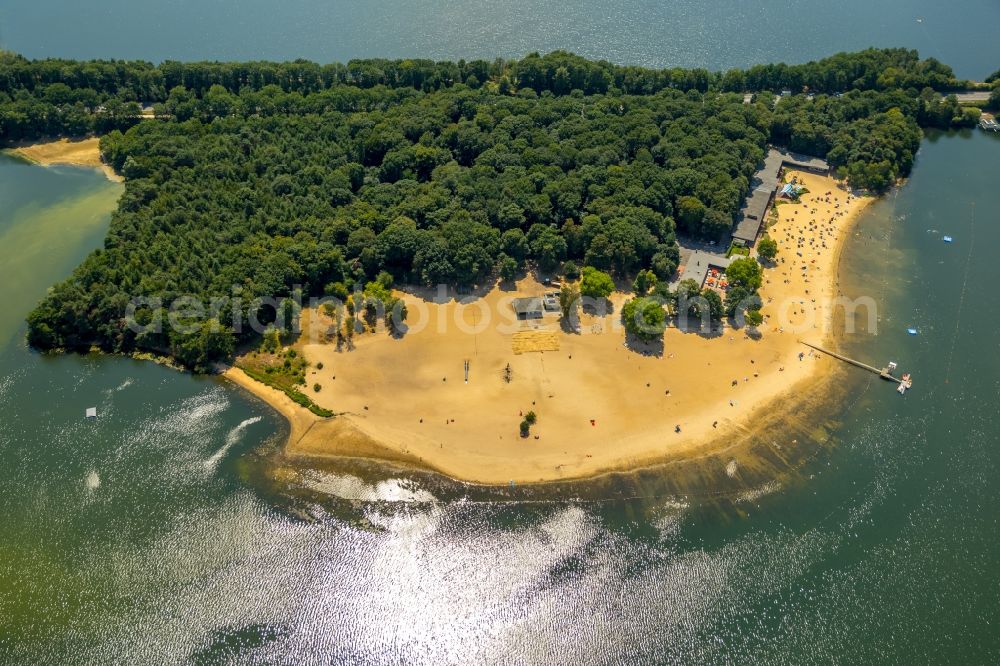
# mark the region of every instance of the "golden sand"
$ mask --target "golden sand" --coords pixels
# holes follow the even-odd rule
[[[511,344],[512,352],[516,355],[533,352],[556,351],[560,350],[560,333],[556,331],[540,330],[536,331],[526,331],[514,333],[511,337]]]
[[[65,165],[99,168],[109,180],[120,183],[123,179],[108,165],[103,163],[100,156],[99,138],[94,137],[79,140],[61,139],[41,142],[21,144],[9,151],[41,166]]]
[[[313,365],[306,382],[321,384],[321,392],[309,395],[319,404],[341,415],[321,421],[280,394],[245,377],[238,382],[278,408],[293,423],[287,454],[310,456],[365,456],[418,464],[455,478],[484,483],[525,483],[577,478],[695,456],[746,433],[756,422],[782,408],[782,400],[814,384],[819,375],[833,371],[832,361],[799,344],[800,339],[818,343],[831,336],[838,256],[854,220],[871,199],[852,197],[832,179],[805,173],[795,174],[809,190],[800,203],[777,206],[778,220],[769,233],[781,246],[777,263],[765,270],[762,294],[766,319],[757,337],[729,327],[712,333],[685,332],[672,327],[665,332],[662,349],[627,349],[618,314],[629,294],[613,294],[614,314],[602,318],[583,314],[579,333],[562,332],[557,316],[530,323],[516,321],[509,303],[514,295],[538,295],[545,289],[529,277],[518,283],[516,294],[495,289],[469,303],[429,301],[426,294],[398,294],[407,301],[411,331],[398,340],[381,331],[356,336],[354,350],[337,352],[335,345],[304,337],[297,345]],[[538,420],[527,439],[519,436],[519,424],[526,412],[535,411]]]

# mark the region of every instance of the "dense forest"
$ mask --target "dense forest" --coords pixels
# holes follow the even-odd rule
[[[665,281],[678,262],[677,232],[711,239],[726,234],[769,141],[828,158],[854,185],[880,191],[909,170],[921,138],[920,127],[964,124],[967,113],[937,91],[960,87],[947,66],[894,48],[839,55],[802,66],[771,65],[738,72],[621,67],[560,52],[513,61],[443,63],[370,60],[323,66],[310,63],[173,63],[30,61],[11,55],[0,56],[0,136],[4,140],[99,131],[103,155],[127,180],[103,249],[91,254],[69,279],[55,287],[29,318],[29,341],[42,348],[99,346],[111,350],[149,349],[169,352],[191,367],[203,367],[253,334],[232,330],[234,314],[268,316],[254,298],[340,293],[385,271],[400,283],[475,285],[533,267],[552,274],[568,261],[628,276],[646,268]],[[182,295],[216,303],[214,319],[200,326],[137,335],[124,324],[127,305],[135,297],[156,298],[165,309]],[[747,104],[741,91],[789,88],[797,93],[779,98],[764,92]],[[157,315],[155,304],[139,309],[140,321]],[[140,118],[140,107],[152,104],[156,118]]]
[[[151,106],[161,113],[179,114],[181,120],[198,113],[215,113],[221,109],[199,104],[216,85],[253,102],[252,92],[266,91],[261,102],[274,100],[278,92],[308,96],[331,90],[332,95],[314,97],[312,107],[359,111],[390,102],[382,89],[371,96],[364,91],[386,88],[429,93],[459,85],[504,94],[529,88],[538,94],[602,94],[651,95],[665,90],[734,92],[790,90],[797,93],[834,94],[855,90],[897,90],[945,92],[967,88],[970,82],[955,78],[952,69],[933,59],[921,60],[914,49],[870,49],[854,53],[842,53],[817,61],[798,65],[774,64],[717,73],[702,69],[652,69],[588,60],[570,53],[532,54],[520,60],[438,62],[417,59],[397,60],[370,59],[325,65],[304,61],[285,63],[263,62],[233,63],[167,61],[157,66],[143,61],[79,61],[52,59],[30,61],[18,55],[0,51],[0,137],[11,139],[125,129],[139,120],[142,106]],[[295,99],[278,99],[298,110]]]

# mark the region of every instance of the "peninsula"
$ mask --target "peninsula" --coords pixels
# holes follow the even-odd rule
[[[320,309],[305,312],[302,335],[289,349],[308,360],[303,389],[319,405],[339,413],[333,420],[317,417],[279,391],[247,377],[237,366],[225,375],[281,411],[292,425],[287,452],[294,456],[367,456],[427,467],[456,478],[494,484],[570,479],[662,462],[723,448],[752,429],[760,413],[782,408],[782,396],[793,395],[837,370],[833,362],[799,343],[800,338],[819,341],[829,338],[837,308],[836,270],[841,249],[870,198],[854,196],[831,177],[802,172],[786,173],[808,190],[797,202],[778,206],[769,233],[780,248],[774,262],[767,262],[760,292],[764,322],[752,332],[723,321],[666,327],[661,346],[630,345],[618,319],[629,294],[618,290],[610,295],[613,314],[602,316],[581,312],[578,332],[566,332],[558,313],[550,312],[535,320],[516,320],[513,299],[552,292],[530,274],[509,285],[498,285],[473,298],[409,289],[395,292],[406,304],[412,329],[399,338],[382,329],[355,335],[349,351],[328,333],[337,323]],[[519,423],[530,410],[538,418],[527,437],[520,436]],[[692,263],[713,254],[683,251]],[[253,368],[260,352],[237,359]]]
[[[458,478],[492,484],[574,478],[694,453],[746,426],[756,413],[810,380],[828,362],[797,346],[799,336],[819,342],[832,334],[837,258],[862,206],[908,173],[925,127],[970,126],[980,110],[964,107],[948,92],[969,87],[946,66],[903,49],[868,50],[801,65],[770,65],[726,72],[623,67],[560,52],[513,61],[366,60],[340,64],[32,61],[0,54],[0,140],[41,161],[77,144],[42,141],[46,136],[100,134],[98,162],[125,178],[125,189],[102,248],[51,291],[29,317],[28,341],[37,348],[163,353],[199,373],[226,364],[228,376],[276,406],[293,423],[288,454],[380,457],[428,467]],[[776,145],[809,156],[773,167]]]

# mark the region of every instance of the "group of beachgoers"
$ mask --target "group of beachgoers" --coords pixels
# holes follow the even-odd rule
[[[830,247],[827,242],[833,243],[837,235],[835,224],[837,218],[847,215],[847,210],[839,210],[841,205],[840,198],[831,191],[827,191],[819,200],[833,205],[835,212],[826,222],[818,222],[814,217],[796,226],[794,231],[790,230],[786,231],[783,240],[789,244],[794,243],[796,250],[795,255],[802,260],[801,269],[801,276],[805,284],[810,283],[809,274],[810,264],[816,264],[816,257],[805,263],[803,252],[807,247],[815,252],[817,258],[823,255]],[[788,285],[792,281],[788,270],[783,270],[781,274],[784,278],[783,282]],[[847,194],[844,205],[849,204],[854,198],[852,194]],[[818,208],[811,208],[808,214],[815,216],[818,212]],[[796,209],[793,213],[796,217],[800,211]],[[805,294],[809,295],[811,290],[805,289]],[[783,256],[780,263],[787,263]],[[811,302],[815,303],[816,299],[811,297]],[[804,299],[799,303],[804,306]],[[796,309],[792,314],[799,314]]]

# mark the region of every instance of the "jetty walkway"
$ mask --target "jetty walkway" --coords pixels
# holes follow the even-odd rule
[[[843,355],[800,340],[800,343],[815,350],[847,363],[876,374],[886,380],[901,383],[903,379],[893,376],[887,367],[880,369]]]

